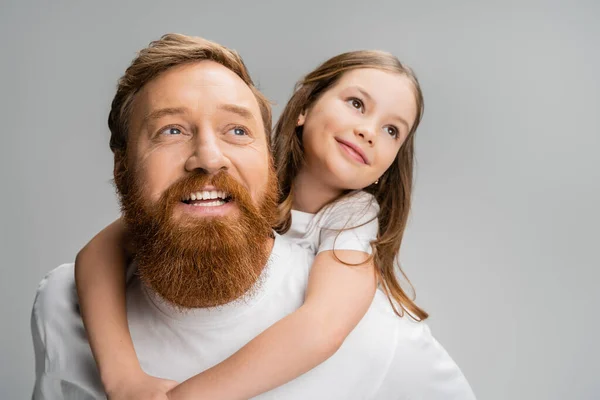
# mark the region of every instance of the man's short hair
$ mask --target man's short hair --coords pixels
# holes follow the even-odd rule
[[[108,121],[109,128],[111,132],[110,147],[116,158],[121,158],[126,154],[129,122],[133,100],[143,86],[163,72],[173,67],[189,63],[208,60],[221,64],[239,76],[250,88],[258,101],[265,129],[266,138],[270,149],[270,135],[272,120],[270,103],[255,86],[242,59],[237,52],[218,44],[202,38],[170,33],[163,36],[159,40],[151,42],[148,47],[140,51],[119,81],[117,91],[112,103]]]

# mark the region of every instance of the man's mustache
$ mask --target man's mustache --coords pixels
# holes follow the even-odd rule
[[[205,187],[209,186],[215,188],[211,190],[226,192],[229,201],[235,201],[239,207],[253,207],[250,194],[247,189],[229,174],[225,171],[221,171],[215,174],[210,174],[200,171],[196,171],[181,178],[170,186],[161,197],[160,204],[171,207],[189,197],[190,193],[202,192]]]

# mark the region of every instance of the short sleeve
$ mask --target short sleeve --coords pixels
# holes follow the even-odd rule
[[[371,244],[377,237],[379,227],[377,217],[379,210],[378,203],[372,195],[361,190],[353,193],[326,207],[315,216],[314,220],[319,230],[319,237],[317,253],[329,250],[355,250],[371,254]]]

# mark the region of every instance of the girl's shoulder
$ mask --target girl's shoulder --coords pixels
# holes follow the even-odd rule
[[[336,201],[326,206],[316,214],[315,220],[318,220],[318,224],[321,228],[344,229],[356,227],[376,220],[379,212],[379,206],[377,201],[373,195],[361,190],[349,193]]]

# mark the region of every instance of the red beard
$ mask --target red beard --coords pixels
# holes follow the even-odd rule
[[[258,206],[254,204],[247,190],[225,172],[212,176],[199,172],[186,176],[167,189],[156,204],[149,205],[141,189],[143,182],[137,182],[134,172],[126,168],[114,178],[120,197],[123,216],[134,246],[138,273],[144,283],[166,300],[180,308],[194,308],[219,306],[251,294],[258,284],[261,273],[267,262],[271,249],[272,228],[276,222],[278,189],[274,170],[270,166],[268,184]],[[186,215],[176,218],[172,217],[174,209],[188,193],[195,192],[208,185],[212,185],[218,190],[228,192],[239,211],[236,216],[199,218]]]

